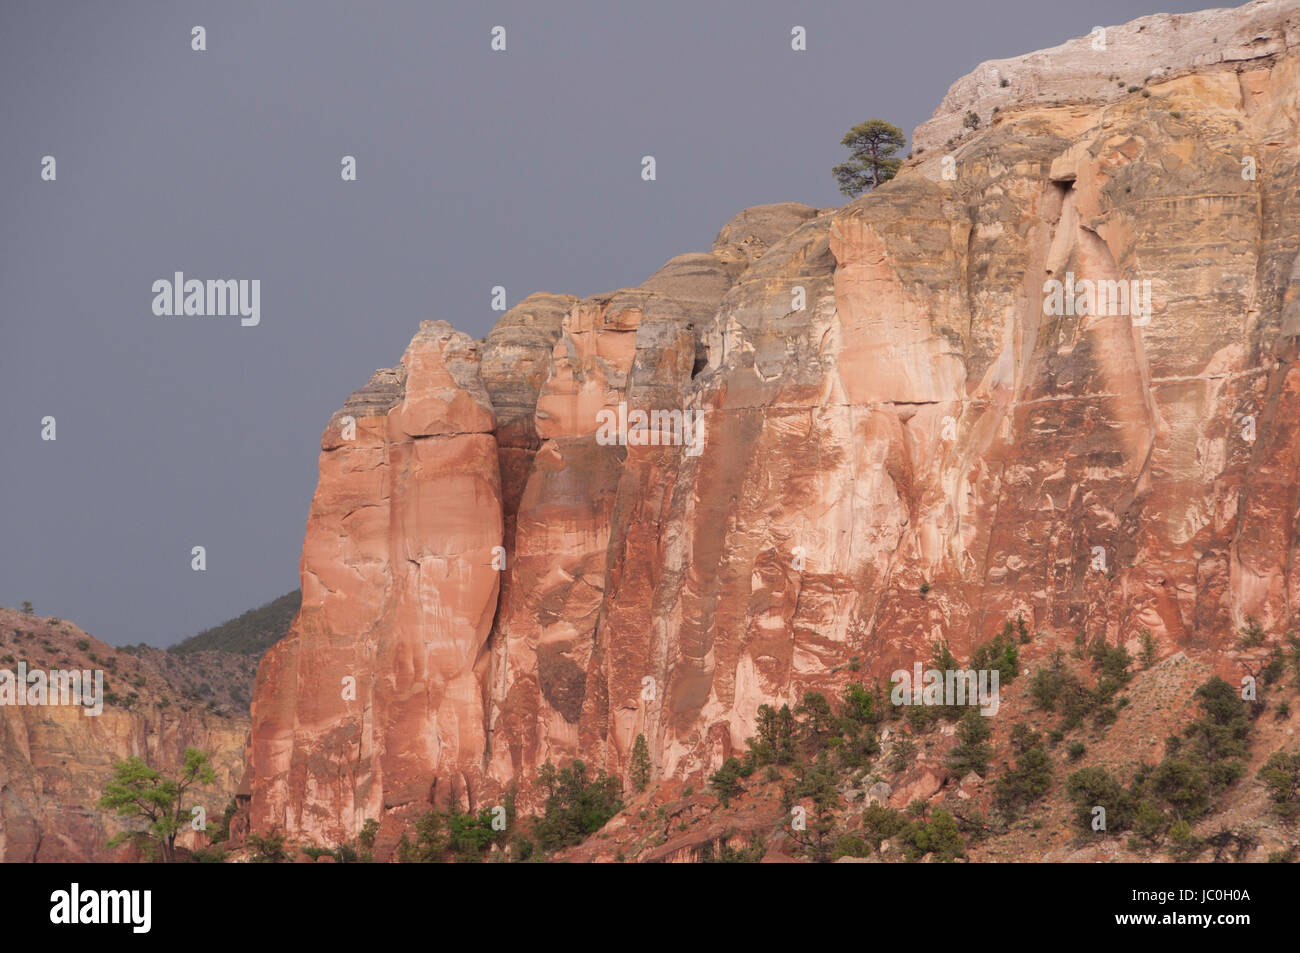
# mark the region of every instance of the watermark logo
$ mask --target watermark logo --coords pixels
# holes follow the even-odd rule
[[[704,412],[691,410],[628,410],[626,402],[620,401],[617,411],[607,408],[597,412],[597,443],[604,446],[687,446],[687,456],[698,456],[703,451],[705,435]]]
[[[1134,326],[1148,325],[1152,314],[1150,279],[1124,281],[1080,279],[1076,280],[1072,272],[1067,272],[1064,281],[1049,278],[1043,285],[1044,300],[1042,313],[1054,316],[1067,315],[1132,316]]]
[[[1256,679],[1251,675],[1244,675],[1241,680],[1242,686],[1240,696],[1243,701],[1253,701],[1257,700],[1257,686]]]
[[[81,890],[78,882],[73,882],[68,890],[56,890],[50,896],[51,904],[50,923],[58,925],[95,924],[130,924],[134,933],[149,933],[151,926],[151,890]]]
[[[978,705],[983,716],[994,716],[1000,707],[999,694],[999,682],[1000,672],[996,669],[943,670],[935,669],[922,670],[921,662],[915,662],[912,673],[902,669],[892,672],[891,703],[895,705],[928,705],[941,706]]]
[[[99,716],[103,710],[104,692],[103,687],[104,675],[102,670],[69,670],[57,669],[28,671],[26,661],[19,661],[16,670],[0,669],[0,706],[32,707],[41,706],[77,706],[83,708],[83,715],[89,717]]]
[[[260,279],[223,279],[213,280],[185,279],[183,272],[175,272],[173,280],[163,279],[156,280],[151,287],[154,294],[152,308],[154,316],[215,316],[240,315],[242,326],[251,327],[260,324]]]

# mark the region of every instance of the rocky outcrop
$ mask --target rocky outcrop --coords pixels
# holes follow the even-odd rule
[[[105,703],[99,715],[88,715],[82,707],[65,704],[22,705],[0,704],[0,862],[99,862],[129,860],[135,857],[132,847],[106,848],[108,840],[125,828],[125,822],[97,807],[116,762],[137,756],[167,777],[177,777],[188,746],[208,751],[217,778],[213,786],[196,788],[185,804],[204,807],[210,824],[216,825],[234,795],[244,768],[248,718],[203,702],[197,693],[184,692],[185,678],[169,677],[166,652],[114,649],[68,622],[0,609],[0,668],[10,672],[58,669],[101,672]],[[206,840],[186,830],[179,839],[181,847],[205,846]],[[215,667],[219,653],[203,652],[173,665],[195,665],[203,655]]]
[[[290,636],[263,661],[253,708],[251,824],[326,843],[354,835],[366,818],[395,819],[432,801],[484,805],[516,783],[526,804],[537,766],[576,756],[623,775],[637,734],[648,737],[656,779],[698,778],[745,745],[758,707],[909,667],[945,639],[961,659],[1018,613],[1037,631],[1133,643],[1148,628],[1164,649],[1215,653],[1248,613],[1275,631],[1295,623],[1300,377],[1293,367],[1300,324],[1300,148],[1296,1],[1145,20],[1106,31],[1111,66],[1085,59],[1088,41],[981,67],[953,87],[896,180],[838,210],[787,204],[747,210],[724,227],[708,253],[677,256],[640,286],[580,300],[538,295],[518,305],[480,346],[444,325],[423,325],[401,363],[352,397],[327,428],[303,558],[304,607]],[[703,415],[699,444],[654,440],[633,411]],[[1102,291],[1089,313],[1054,303],[1050,285]],[[630,424],[616,442],[600,429],[611,415]],[[356,700],[339,698],[340,679],[357,678]],[[969,110],[980,128],[957,135]]]
[[[479,373],[480,345],[443,322],[424,322],[395,370],[381,371],[334,416],[322,439],[321,475],[309,518],[302,559],[303,607],[288,636],[268,653],[260,666],[252,712],[259,726],[251,741],[255,825],[291,831],[359,824],[391,807],[427,800],[474,800],[479,793],[487,733],[488,638],[497,602],[503,517],[495,412]]]
[[[968,112],[987,124],[1002,110],[1078,104],[1088,109],[1125,98],[1134,88],[1220,67],[1247,66],[1294,50],[1300,42],[1300,13],[1289,0],[1256,0],[1238,7],[1213,9],[1183,14],[1154,14],[1117,26],[1097,26],[1087,34],[1054,47],[1007,59],[986,61],[952,85],[932,118],[915,130],[911,142],[916,153],[941,151],[947,141],[965,135]]]

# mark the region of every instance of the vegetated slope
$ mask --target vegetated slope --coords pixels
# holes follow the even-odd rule
[[[1025,674],[1003,681],[998,715],[985,718],[966,709],[890,705],[888,687],[868,684],[862,695],[847,687],[839,696],[806,695],[785,720],[760,718],[757,733],[745,753],[725,763],[703,785],[666,781],[627,794],[627,806],[594,836],[555,857],[575,861],[683,862],[1098,861],[1294,861],[1300,858],[1300,761],[1295,736],[1300,717],[1300,636],[1268,637],[1248,625],[1229,654],[1236,674],[1256,677],[1253,700],[1240,699],[1240,678],[1218,679],[1209,666],[1186,653],[1134,658],[1115,646],[1013,630],[1012,653],[1002,659]]]
[[[268,648],[287,634],[291,623],[301,604],[301,590],[296,589],[261,606],[247,611],[235,618],[203,631],[169,647],[168,651],[182,655],[209,650],[260,657]]]
[[[1300,858],[1300,763],[1295,737],[1300,701],[1300,635],[1271,636],[1254,623],[1247,624],[1220,661],[1254,682],[1243,700],[1238,678],[1217,676],[1198,651],[1159,657],[1154,637],[1143,637],[1137,658],[1117,646],[1032,632],[1018,617],[966,662],[972,668],[998,669],[1001,679],[997,714],[983,717],[976,706],[894,705],[890,686],[864,678],[856,666],[842,669],[837,692],[808,692],[794,706],[760,708],[753,737],[700,784],[668,778],[647,782],[648,759],[622,783],[574,762],[559,774],[542,771],[546,794],[534,815],[517,811],[513,794],[474,813],[432,810],[387,837],[372,820],[359,838],[338,843],[328,858],[389,858],[404,862],[904,862],[1293,861]],[[926,664],[941,670],[962,665],[941,646]]]

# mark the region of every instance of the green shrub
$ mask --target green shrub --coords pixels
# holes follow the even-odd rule
[[[1266,633],[1255,617],[1248,616],[1245,622],[1240,628],[1240,646],[1244,648],[1252,648],[1257,647],[1263,643],[1266,637]]]
[[[1132,828],[1137,839],[1148,844],[1155,844],[1160,840],[1169,824],[1168,818],[1154,806],[1145,801],[1140,801],[1134,811]]]
[[[247,838],[247,844],[255,851],[250,862],[259,863],[282,863],[288,861],[288,857],[283,835],[277,832],[273,832],[267,835],[259,835],[251,832]]]
[[[828,764],[816,764],[801,770],[801,776],[791,792],[794,798],[810,798],[813,804],[814,817],[807,829],[811,837],[798,839],[811,852],[813,859],[820,862],[830,859],[831,845],[826,838],[834,829],[833,811],[841,803],[837,787],[838,777]]]
[[[630,770],[630,781],[637,792],[644,792],[649,782],[651,774],[651,763],[645,735],[638,733],[631,755]]]
[[[1018,756],[1024,754],[1031,749],[1039,746],[1042,738],[1041,733],[1031,730],[1024,722],[1017,722],[1013,727],[1010,735],[1010,739],[1013,750]]]
[[[1073,679],[1072,675],[1064,669],[1059,651],[1056,651],[1047,665],[1036,669],[1030,681],[1030,694],[1036,707],[1043,711],[1054,712],[1063,692],[1067,681]]]
[[[539,771],[537,781],[540,791],[545,794],[544,815],[537,821],[535,833],[543,849],[549,851],[576,844],[599,829],[623,807],[618,779],[599,772],[595,778],[588,778],[586,765],[576,758],[569,766],[557,770],[548,760]]]
[[[1100,673],[1103,679],[1110,679],[1119,686],[1127,683],[1132,677],[1128,670],[1132,660],[1124,645],[1109,646],[1102,640],[1097,640],[1090,654],[1093,668]]]
[[[1291,817],[1297,810],[1296,799],[1300,792],[1300,754],[1289,754],[1279,751],[1273,753],[1260,768],[1256,777],[1264,782],[1277,812],[1284,817]]]
[[[506,834],[493,828],[493,812],[485,808],[475,813],[464,812],[454,805],[447,811],[430,810],[424,813],[416,821],[413,842],[404,831],[398,851],[404,863],[440,863],[455,860],[461,862],[481,861],[493,843],[503,844]]]
[[[782,765],[793,763],[797,755],[796,733],[797,725],[793,714],[786,704],[779,711],[764,703],[757,708],[756,726],[757,736],[748,740],[748,746],[759,765],[773,764]]]
[[[1248,740],[1251,728],[1247,707],[1230,684],[1216,675],[1194,692],[1204,714],[1190,726],[1185,733],[1199,755],[1212,763],[1245,756],[1249,749]]]
[[[912,705],[908,706],[906,714],[909,722],[915,730],[922,730],[934,721],[941,717],[953,722],[963,716],[967,707],[963,705]],[[945,672],[962,670],[962,668],[946,640],[939,643],[935,648],[935,652],[928,665],[928,669]],[[913,691],[917,690],[921,686],[913,686]]]
[[[933,854],[935,861],[948,862],[964,855],[965,846],[954,818],[949,812],[939,809],[934,811],[929,822],[919,820],[912,823],[903,834],[902,841],[908,860],[915,860],[927,854]]]
[[[878,850],[882,842],[896,836],[908,827],[908,822],[899,811],[882,805],[874,804],[865,808],[862,815],[865,838],[873,850]]]
[[[864,839],[856,835],[844,834],[838,838],[832,851],[832,859],[837,859],[845,856],[858,858],[870,856],[872,849]]]
[[[1041,798],[1050,790],[1052,782],[1052,771],[1050,759],[1042,747],[1031,747],[1020,756],[1015,767],[999,778],[995,786],[995,800],[1000,810],[1009,815],[1015,814],[1031,803]]]
[[[727,758],[721,767],[710,776],[709,785],[725,807],[729,805],[731,798],[741,791],[740,780],[741,762],[735,756]]]
[[[1024,626],[1023,617],[1018,616],[1016,621],[1007,620],[998,636],[980,646],[973,654],[970,667],[976,670],[999,671],[999,685],[1011,682],[1019,673],[1019,651],[1017,647],[1017,632],[1028,634]]]
[[[839,735],[839,723],[823,693],[812,691],[804,692],[802,701],[793,709],[798,722],[797,736],[807,755],[815,756],[823,751],[831,740]]]
[[[888,769],[897,773],[906,770],[911,764],[916,752],[916,744],[911,738],[898,738],[892,745]]]
[[[373,850],[376,837],[380,827],[380,822],[374,818],[369,818],[364,823],[358,836],[358,840],[362,862],[371,862],[373,858]]]
[[[1206,845],[1204,841],[1194,836],[1190,826],[1186,821],[1180,820],[1173,823],[1169,829],[1169,852],[1178,859],[1184,861],[1191,861],[1204,851]]]
[[[1144,669],[1151,669],[1157,660],[1157,643],[1152,633],[1147,628],[1143,628],[1140,633],[1140,638],[1142,646],[1141,659]]]
[[[959,743],[949,752],[948,763],[951,769],[960,776],[972,771],[982,775],[987,771],[987,763],[992,751],[986,741],[992,734],[987,718],[974,708],[970,708],[960,722],[956,732]]]
[[[1166,758],[1154,771],[1149,780],[1150,791],[1170,807],[1177,819],[1194,820],[1207,812],[1211,803],[1211,788],[1208,774],[1203,766],[1190,759]]]
[[[1135,802],[1130,793],[1102,767],[1095,766],[1083,768],[1073,773],[1067,780],[1066,793],[1076,807],[1075,818],[1077,825],[1084,831],[1092,832],[1093,810],[1096,806],[1105,809],[1106,831],[1111,832],[1126,830],[1131,826],[1135,809]]]

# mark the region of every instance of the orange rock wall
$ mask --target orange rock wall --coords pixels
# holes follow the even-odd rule
[[[1131,643],[1148,627],[1166,650],[1224,644],[1248,613],[1275,630],[1297,622],[1300,375],[1293,368],[1300,325],[1300,60],[1295,2],[1252,4],[1234,28],[1267,37],[1253,48],[1223,26],[1225,57],[1162,65],[1136,94],[1113,85],[1067,103],[1027,94],[985,115],[986,125],[908,162],[897,179],[837,210],[786,204],[750,209],[726,225],[709,252],[675,257],[640,287],[580,300],[537,294],[512,310],[482,345],[442,324],[423,325],[398,368],[378,373],[327,428],[303,556],[304,607],[292,634],[263,661],[252,711],[252,824],[327,843],[355,835],[366,818],[402,817],[431,803],[489,804],[515,782],[526,805],[537,766],[575,756],[623,775],[637,733],[648,736],[656,776],[698,777],[744,746],[758,707],[909,667],[946,639],[962,659],[1018,612],[1034,628]],[[597,414],[619,406],[703,412],[705,448],[602,445]],[[1045,314],[1045,281],[1150,281],[1151,314]],[[916,138],[933,143],[955,108],[979,111],[1006,89],[965,79]],[[1054,66],[1025,57],[1006,67],[1021,82]],[[340,699],[340,680],[356,677],[356,700]],[[340,419],[356,418],[355,440],[340,439]]]

